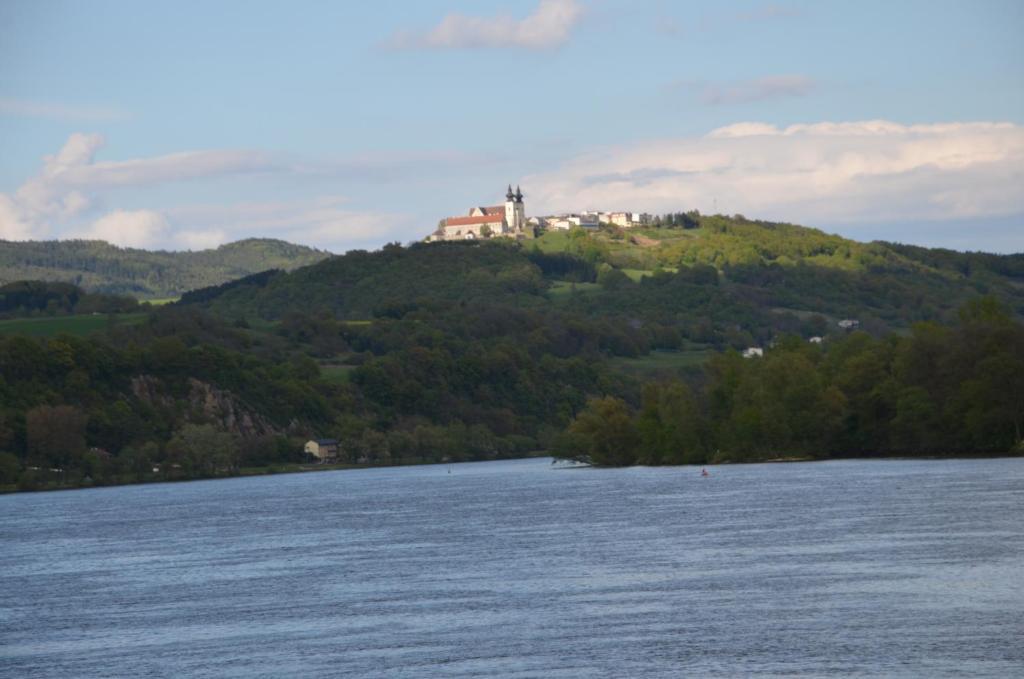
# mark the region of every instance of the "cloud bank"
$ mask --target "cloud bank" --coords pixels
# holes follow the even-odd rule
[[[125,247],[145,248],[204,249],[245,237],[268,236],[342,250],[400,233],[400,227],[409,225],[407,216],[346,209],[344,197],[330,196],[306,200],[225,205],[180,206],[170,209],[115,209],[104,214],[103,206],[112,190],[137,195],[141,190],[189,180],[221,178],[263,172],[307,177],[319,174],[342,176],[355,173],[358,163],[341,167],[310,167],[285,165],[257,151],[237,150],[188,151],[147,158],[97,162],[95,156],[105,143],[102,135],[74,133],[56,154],[44,157],[41,169],[11,194],[0,193],[0,240],[26,240],[52,238],[100,239]]]
[[[79,237],[87,239],[102,240],[125,247],[140,248],[151,248],[162,241],[168,234],[170,227],[165,217],[159,213],[149,210],[140,210],[132,211],[116,210],[96,220],[87,230],[80,233]]]
[[[493,17],[476,17],[455,13],[447,15],[437,26],[425,33],[409,32],[398,32],[387,42],[388,46],[397,49],[462,49],[517,48],[532,50],[540,50],[557,48],[567,42],[573,29],[582,17],[584,8],[575,0],[541,0],[534,12],[521,20],[505,15]]]
[[[170,228],[165,218],[152,210],[123,211],[117,210],[99,218],[86,228],[80,224],[82,218],[96,210],[96,194],[104,189],[152,186],[170,182],[270,170],[276,166],[263,154],[250,151],[225,150],[195,151],[123,161],[95,162],[95,155],[105,142],[99,134],[73,133],[57,154],[44,157],[41,170],[25,182],[12,195],[0,194],[0,239],[11,240],[39,239],[49,237],[55,226],[73,224],[72,228],[61,235],[102,239],[121,245],[133,247],[152,247],[168,236]]]
[[[297,243],[311,244],[335,252],[342,252],[353,247],[375,247],[388,240],[402,240],[414,220],[410,215],[402,213],[383,213],[352,208],[345,196],[320,196],[313,199],[238,203],[225,205],[191,205],[169,210],[168,214],[173,221],[188,224],[196,230],[179,233],[179,239],[192,249],[208,247],[248,237],[273,237]]]
[[[743,122],[721,127],[701,136],[667,138],[599,149],[576,155],[522,180],[532,214],[595,209],[659,212],[692,208],[838,229],[853,237],[900,239],[900,233],[913,234],[914,242],[972,243],[978,249],[1024,250],[1024,234],[1017,226],[1024,218],[1024,127],[1012,123],[962,122],[908,125],[882,120],[804,123],[783,127],[761,122]],[[250,236],[275,237],[339,251],[425,235],[438,217],[452,209],[393,204],[401,190],[380,192],[379,205],[353,205],[336,187],[354,182],[412,182],[408,172],[390,169],[388,163],[422,165],[419,158],[375,159],[378,174],[360,178],[360,160],[342,163],[284,164],[260,152],[232,150],[193,151],[119,161],[96,161],[104,140],[98,135],[74,133],[57,153],[44,159],[38,172],[10,194],[0,194],[0,239],[99,238],[125,246],[199,249]],[[177,181],[204,179],[197,194],[208,195],[211,181],[266,172],[248,191],[266,197],[218,204],[189,203],[190,186],[179,187],[174,207],[153,205],[146,196],[168,197],[166,190],[151,191]],[[430,163],[439,180],[465,170],[463,162]],[[293,192],[301,184],[304,196]]]
[[[548,172],[523,180],[531,188],[536,210],[551,211],[590,209],[629,209],[656,212],[693,208],[765,218],[813,224],[990,218],[1024,214],[1024,128],[1014,124],[985,122],[906,125],[880,120],[854,122],[801,124],[782,128],[752,121],[719,128],[702,137],[660,139],[629,146],[613,147],[579,156]]]

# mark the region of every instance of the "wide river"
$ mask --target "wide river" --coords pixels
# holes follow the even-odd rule
[[[1024,676],[1024,460],[922,461],[847,461],[714,467],[706,479],[694,468],[552,469],[549,459],[378,469],[0,496],[0,675],[15,677],[351,676],[358,677],[496,677]]]

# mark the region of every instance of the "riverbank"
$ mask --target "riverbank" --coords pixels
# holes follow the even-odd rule
[[[384,464],[356,464],[352,463],[320,464],[292,463],[240,468],[236,473],[197,477],[181,477],[155,476],[145,479],[127,479],[110,482],[63,482],[52,479],[41,479],[39,485],[32,487],[21,487],[17,484],[0,485],[0,494],[78,490],[90,488],[175,483],[206,480],[309,473],[345,470],[355,470],[451,464],[455,462],[412,460],[402,460]],[[816,457],[812,456],[787,456],[754,460],[732,460],[727,458],[713,461],[703,465],[656,465],[665,468],[688,466],[692,467],[839,461],[837,460],[974,460],[1024,457],[1024,452],[1016,450],[1003,453],[962,453],[943,455],[932,454],[916,456],[910,455],[871,455]],[[536,451],[530,454],[504,459],[509,460],[549,457],[550,453],[546,451]],[[587,463],[578,463],[574,468],[601,467]],[[462,462],[486,462],[495,460],[467,460]]]
[[[8,484],[0,485],[0,494],[79,490],[91,488],[190,482],[207,480],[308,473],[344,470],[423,466],[450,464],[456,462],[427,460],[402,460],[384,464],[357,464],[353,463],[321,464],[292,463],[240,468],[234,473],[190,477],[154,474],[149,478],[138,478],[130,479],[122,477],[112,481],[98,482],[88,478],[71,481],[60,480],[59,472],[47,471],[48,476],[40,476],[37,484],[26,488],[18,484]],[[527,459],[549,456],[546,451],[536,451],[532,453],[511,458],[500,458],[504,460]],[[498,460],[465,460],[460,462],[485,462]]]

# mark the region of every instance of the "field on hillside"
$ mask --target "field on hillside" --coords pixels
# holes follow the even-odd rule
[[[702,366],[712,356],[716,353],[714,349],[695,346],[691,349],[680,351],[652,351],[647,355],[634,358],[628,358],[620,357],[611,359],[610,363],[616,369],[637,377],[651,378],[660,375],[673,375],[683,370]]]
[[[570,296],[574,293],[579,294],[596,292],[601,290],[600,284],[594,283],[586,283],[562,281],[554,281],[548,291],[549,295],[554,298],[562,298]]]
[[[61,334],[84,336],[108,328],[111,323],[117,325],[141,323],[148,315],[144,313],[110,315],[79,315],[48,317],[20,318],[0,321],[0,334],[9,335],[17,334],[36,337],[49,337]]]
[[[328,364],[324,363],[319,365],[321,378],[328,382],[339,384],[348,383],[351,372],[358,366],[350,365]]]

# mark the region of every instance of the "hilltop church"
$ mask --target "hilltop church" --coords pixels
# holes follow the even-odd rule
[[[514,193],[509,184],[504,205],[470,208],[468,216],[449,217],[443,220],[439,227],[427,240],[432,241],[461,240],[471,240],[501,237],[520,239],[535,237],[533,226],[527,223],[522,193],[518,185]]]

